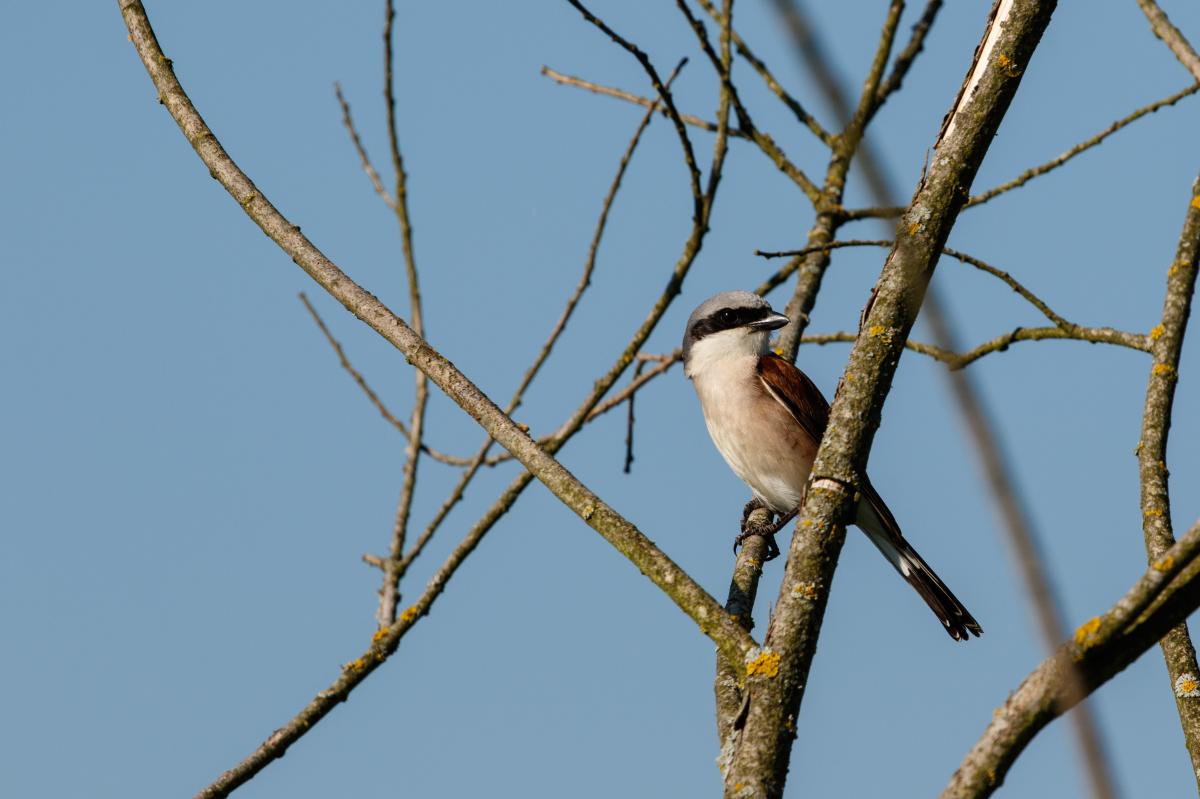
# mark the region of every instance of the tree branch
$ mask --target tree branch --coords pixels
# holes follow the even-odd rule
[[[1001,335],[967,353],[959,354],[937,347],[922,345],[910,348],[944,361],[955,370],[960,369],[988,353],[1003,349],[1015,341],[1055,338],[1067,338],[1098,343],[1108,343],[1149,352],[1149,341],[1145,336],[1107,328],[1085,327],[1069,321],[1057,314],[1044,301],[1005,271],[963,252],[943,246],[942,253],[1000,279],[1053,323],[1055,328],[1017,328],[1010,333]],[[790,251],[755,251],[756,255],[766,258],[792,257],[788,264],[765,281],[757,290],[763,295],[781,283],[798,262],[798,258],[815,251],[827,251],[836,248],[870,246],[892,247],[896,243],[892,240],[841,240]],[[833,338],[828,341],[854,340],[853,334],[834,334],[850,338]]]
[[[119,0],[119,6],[132,40],[164,104],[202,160],[253,221],[311,277],[344,306],[396,348],[509,451],[561,501],[628,558],[683,609],[721,649],[740,657],[754,648],[754,641],[724,612],[722,607],[636,528],[606,504],[539,446],[449,361],[413,332],[412,328],[337,267],[268,201],[225,151],[192,104],[174,74],[170,60],[162,53],[140,0]],[[690,240],[671,283],[679,283],[699,246]],[[661,297],[643,327],[653,327],[669,300]],[[575,412],[582,420],[594,404]],[[620,358],[627,364],[633,360],[634,352]],[[609,373],[619,375],[625,366],[619,365]]]
[[[402,562],[422,447],[426,406],[428,402],[428,377],[419,369],[414,373],[415,389],[414,403],[409,424],[410,433],[405,451],[401,492],[398,500],[389,555],[381,589],[377,619],[381,628],[395,621],[399,595],[400,566]],[[424,340],[425,334],[420,287],[413,244],[413,234],[407,198],[407,178],[398,137],[398,125],[394,89],[392,29],[395,15],[394,0],[386,0],[383,35],[385,75],[384,84],[388,138],[395,180],[394,209],[400,232],[406,279],[409,295],[411,328],[416,337]]]
[[[1200,91],[1200,82],[1138,109],[1116,121],[1099,133],[1073,146],[1058,157],[1023,172],[1013,179],[971,197],[964,207],[971,208],[981,205],[1000,195],[1022,186],[1034,179],[1050,172],[1065,164],[1076,156],[1100,144],[1110,136],[1143,117],[1166,107],[1172,106],[1182,99]],[[905,209],[899,206],[883,206],[844,210],[841,217],[845,222],[871,218],[893,218],[899,216]]]
[[[1172,526],[1167,461],[1167,446],[1182,349],[1197,279],[1197,265],[1200,260],[1200,180],[1199,176],[1192,187],[1187,213],[1174,260],[1169,268],[1161,322],[1150,332],[1149,341],[1154,363],[1149,373],[1138,452],[1140,484],[1140,503],[1147,556],[1151,563],[1159,562],[1175,542]],[[1200,667],[1186,623],[1182,623],[1169,631],[1160,642],[1192,766],[1200,788]],[[1194,690],[1180,690],[1189,681],[1197,684]]]
[[[1200,83],[1200,56],[1190,44],[1180,30],[1173,25],[1163,10],[1152,0],[1137,0],[1139,6],[1149,21],[1154,34],[1163,41],[1180,62],[1192,75],[1196,81]]]
[[[762,660],[751,669],[746,681],[749,704],[725,777],[726,795],[776,797],[782,794],[798,712],[828,597],[828,587],[844,537],[844,526],[856,503],[855,492],[891,381],[942,247],[967,196],[969,187],[1016,90],[1056,3],[1037,0],[999,0],[987,24],[976,59],[935,146],[936,154],[899,228],[897,242],[886,262],[864,328],[851,352],[843,381],[831,408],[830,421],[817,453],[775,609],[765,637]]]
[[[1080,626],[1072,637],[1035,669],[994,713],[984,733],[969,752],[943,792],[940,799],[983,799],[991,795],[1003,782],[1013,763],[1033,738],[1053,720],[1068,710],[1082,697],[1073,689],[1070,674],[1078,672],[1089,695],[1142,655],[1170,630],[1179,624],[1200,605],[1200,521],[1185,536],[1150,567],[1134,587],[1102,616],[1097,616]]]
[[[784,89],[763,61],[757,57],[736,31],[732,29],[731,36],[739,55],[750,64],[771,91],[793,114],[797,120],[829,147],[833,146],[833,136],[810,114],[805,110],[801,104]],[[696,0],[704,10],[718,25],[722,25],[723,13],[709,0]]]
[[[921,16],[913,26],[910,40],[894,60],[892,69],[886,80],[879,86],[875,102],[876,108],[881,107],[891,95],[900,89],[903,81],[912,65],[923,49],[925,40],[943,4],[943,0],[928,0]]]

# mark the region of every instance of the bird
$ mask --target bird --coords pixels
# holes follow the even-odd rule
[[[744,513],[742,533],[735,542],[735,547],[750,535],[765,534],[771,558],[779,552],[772,535],[795,515],[804,497],[809,474],[829,418],[829,404],[812,380],[791,362],[769,350],[770,333],[790,323],[788,317],[773,310],[766,300],[749,291],[727,291],[713,296],[698,306],[688,319],[682,348],[685,376],[693,382],[711,440],[732,470],[754,494]],[[983,633],[981,626],[906,539],[891,511],[864,473],[854,522],[939,618],[949,635],[960,642]],[[749,515],[757,507],[764,507],[781,519],[765,530],[748,527]]]

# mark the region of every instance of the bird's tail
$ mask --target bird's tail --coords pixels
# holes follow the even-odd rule
[[[857,513],[856,523],[915,590],[942,622],[951,638],[962,641],[969,640],[970,635],[980,636],[983,631],[980,625],[940,578],[903,537],[894,518],[869,483]]]

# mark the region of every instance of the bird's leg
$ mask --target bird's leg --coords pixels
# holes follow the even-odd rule
[[[773,523],[769,520],[774,519],[774,513],[756,497],[745,505],[741,525],[741,532],[736,538],[734,544],[734,552],[748,538],[752,536],[762,536],[767,546],[764,561],[769,561],[779,556],[780,550],[773,536],[782,525]],[[760,509],[768,512],[768,522],[764,524],[751,522],[751,516],[755,511]],[[795,515],[794,511],[787,518],[789,519]]]

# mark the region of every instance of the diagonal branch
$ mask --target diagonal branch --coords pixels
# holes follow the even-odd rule
[[[1163,41],[1180,62],[1192,75],[1196,81],[1200,83],[1200,57],[1179,29],[1173,25],[1163,10],[1152,0],[1137,0],[1139,6],[1149,21],[1154,34]]]
[[[130,36],[163,104],[215,179],[231,194],[249,217],[319,285],[394,346],[527,468],[464,539],[463,558],[536,476],[555,495],[631,561],[678,605],[733,662],[748,663],[759,650],[752,638],[704,590],[637,529],[608,506],[564,468],[552,455],[581,425],[630,364],[673,300],[700,251],[727,150],[728,94],[723,91],[718,111],[719,123],[707,192],[694,195],[699,212],[666,287],[613,367],[595,383],[587,399],[560,429],[561,438],[542,448],[458,370],[403,321],[341,271],[268,201],[233,161],[201,117],[173,73],[172,63],[162,52],[140,0],[118,0]],[[203,796],[222,796],[257,773],[346,696],[361,679],[356,677],[338,681],[242,763],[204,792]],[[407,611],[377,637],[375,651],[385,657],[411,620]],[[431,602],[442,585],[456,566],[449,560],[424,596]],[[360,659],[350,664],[355,674],[373,669],[372,661]]]
[[[1073,146],[1057,157],[1037,166],[1026,170],[1013,179],[971,197],[964,207],[969,208],[981,205],[1000,195],[1021,187],[1032,180],[1056,169],[1086,151],[1100,144],[1112,135],[1141,118],[1165,107],[1173,106],[1182,99],[1200,91],[1200,82],[1166,97],[1141,107],[1113,123],[1097,134]],[[841,213],[843,221],[853,221],[870,218],[893,218],[899,216],[905,209],[899,206],[883,205],[877,207],[845,210]]]
[[[747,681],[748,706],[724,777],[727,795],[776,797],[782,794],[798,714],[827,601],[829,584],[844,538],[844,526],[856,505],[855,493],[896,367],[938,258],[974,178],[1056,6],[1043,0],[999,0],[986,26],[975,61],[935,146],[936,154],[900,226],[897,241],[884,266],[862,335],[855,343],[815,461],[772,618],[763,642],[769,647]]]
[[[1174,626],[1182,623],[1200,604],[1200,521],[1159,560],[1150,566],[1138,583],[1104,614],[1086,621],[1055,653],[1040,664],[993,714],[985,731],[966,756],[941,795],[941,799],[986,799],[1001,785],[1016,758],[1040,731],[1082,698],[1072,685],[1071,674],[1080,674],[1088,695],[1140,657]]]
[[[738,658],[754,648],[754,642],[701,587],[636,528],[605,503],[544,450],[452,364],[413,331],[411,327],[343,272],[269,202],[226,152],[189,99],[157,41],[141,0],[119,0],[119,7],[137,51],[157,89],[162,102],[201,159],[252,220],[318,284],[397,349],[514,456],[561,501],[613,545],[680,606],[721,649]],[[652,327],[668,300],[661,299],[644,326]],[[591,406],[575,412],[584,419]],[[624,366],[612,369],[619,376]],[[675,275],[672,284],[683,280]]]
[[[564,331],[585,291],[589,286],[610,213],[634,153],[657,108],[655,103],[644,114],[620,159],[616,173],[603,200],[600,214],[594,230],[581,276],[563,311],[545,342],[514,392],[504,412],[511,415],[520,404],[526,392],[546,361]],[[447,499],[401,561],[399,572],[402,577],[420,554],[450,512],[462,498],[467,487],[482,465],[495,465],[502,458],[487,458],[494,441],[489,437],[483,442]],[[670,86],[686,62],[682,60],[669,76],[666,85]],[[584,421],[589,421],[595,416],[589,415]],[[538,442],[545,446],[550,442]]]
[[[348,101],[344,97],[340,84],[334,83],[335,96],[342,112],[342,120],[356,152],[359,157],[361,166],[371,183],[376,193],[394,213],[397,209],[397,204],[395,199],[383,184],[381,177],[371,161],[366,151],[353,119]]]

